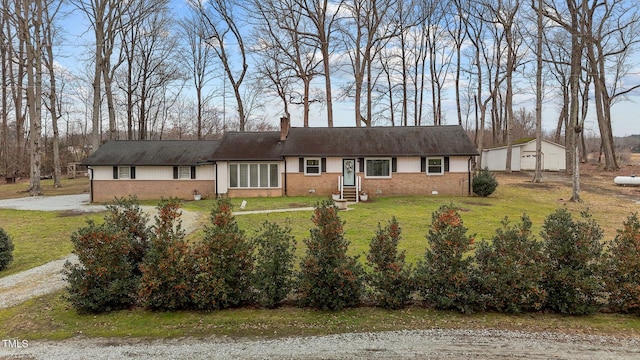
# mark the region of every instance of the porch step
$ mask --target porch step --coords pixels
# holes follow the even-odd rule
[[[357,195],[357,190],[355,186],[351,187],[347,186],[343,186],[343,198],[348,201],[351,202],[356,202],[358,194]]]

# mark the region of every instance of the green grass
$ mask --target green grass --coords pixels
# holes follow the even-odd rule
[[[640,337],[640,320],[637,316],[600,314],[586,317],[571,317],[542,313],[518,315],[510,315],[494,313],[479,313],[471,315],[440,311],[414,306],[401,310],[391,311],[369,307],[362,307],[333,312],[291,307],[284,307],[273,310],[246,308],[212,312],[152,312],[139,309],[121,311],[98,315],[78,315],[64,299],[63,293],[59,292],[29,301],[9,309],[0,310],[0,338],[19,338],[33,340],[41,339],[60,340],[77,336],[96,337],[127,337],[162,338],[219,336],[271,338],[289,336],[302,336],[356,332],[445,328],[522,330],[611,335],[623,337]]]
[[[72,250],[71,235],[74,231],[85,224],[87,218],[99,219],[102,215],[67,212],[55,212],[27,211],[0,209],[0,227],[4,229],[12,239],[14,244],[14,259],[4,271],[0,272],[0,277],[6,276],[30,269],[48,262],[62,258],[70,254]]]
[[[470,315],[436,311],[415,306],[399,311],[389,311],[367,307],[346,310],[334,313],[287,307],[275,310],[247,308],[207,313],[193,312],[154,313],[138,309],[101,315],[78,315],[63,298],[64,293],[60,292],[28,301],[8,309],[0,310],[0,338],[59,339],[82,335],[92,337],[148,337],[155,338],[193,336],[252,336],[263,337],[324,334],[357,331],[444,328],[474,328],[525,329],[531,331],[555,331],[640,337],[640,318],[633,316],[602,314],[585,317],[570,317],[548,314],[509,315],[490,313]],[[519,179],[509,184],[501,184],[490,198],[429,196],[372,198],[370,202],[350,205],[351,210],[339,213],[345,223],[345,236],[351,242],[350,253],[359,255],[362,262],[378,223],[384,224],[395,215],[404,231],[400,247],[407,251],[407,260],[414,263],[423,257],[427,244],[426,237],[433,213],[440,205],[452,203],[458,208],[467,228],[478,240],[491,238],[505,216],[516,222],[525,211],[532,220],[534,234],[539,234],[544,218],[559,207],[566,207],[576,216],[580,211],[590,208],[596,221],[605,229],[605,240],[613,239],[616,229],[633,209],[628,200],[612,200],[610,196],[583,192],[584,204],[569,203],[565,200],[571,193],[570,187],[562,184],[534,185]],[[0,210],[0,227],[4,227],[14,239],[16,260],[1,276],[24,270],[67,255],[71,252],[70,234],[85,223],[86,216],[63,216],[53,213]],[[298,258],[305,254],[303,241],[313,226],[310,210],[278,213],[243,215],[235,216],[240,226],[251,236],[263,221],[269,220],[290,226],[298,244]],[[323,197],[288,197],[284,198],[248,198],[245,210],[282,209],[313,206]],[[213,200],[183,202],[185,210],[210,213]],[[201,230],[189,236],[191,241],[198,241]],[[232,199],[237,212],[242,199]],[[102,215],[90,215],[100,219]]]

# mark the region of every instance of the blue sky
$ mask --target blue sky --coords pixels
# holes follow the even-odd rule
[[[60,57],[59,62],[76,74],[81,73],[86,66],[86,61],[91,55],[90,43],[92,39],[92,33],[83,14],[77,11],[65,17],[62,27],[66,32],[66,37],[59,49]],[[612,125],[615,136],[625,136],[635,134],[640,134],[640,91],[636,91],[625,101],[621,101],[615,104],[612,109]],[[352,100],[334,101],[334,120],[337,126],[354,126],[354,114]],[[543,127],[550,131],[555,128],[559,111],[559,104],[553,96],[548,96],[544,101],[543,122]],[[457,117],[455,109],[455,100],[453,94],[448,94],[444,100],[445,120],[447,124],[457,123]],[[325,109],[317,106],[311,109],[311,126],[326,126],[326,121]],[[514,110],[524,107],[533,110],[534,94],[517,96]],[[185,0],[171,0],[170,5],[177,17],[184,12],[187,6]],[[628,80],[630,84],[640,83],[640,57],[636,55],[634,60],[638,62]],[[594,115],[590,115],[585,125],[585,130],[596,136],[599,132]],[[292,106],[292,126],[302,126],[302,112],[298,107]],[[280,106],[274,106],[269,113],[269,118],[273,118],[274,125],[279,124],[279,114]],[[340,84],[351,80],[337,78],[333,82],[335,95]],[[234,100],[228,95],[226,100],[228,113],[232,112]],[[319,89],[324,87],[321,78],[316,85]],[[222,99],[216,99],[216,103],[220,106]]]

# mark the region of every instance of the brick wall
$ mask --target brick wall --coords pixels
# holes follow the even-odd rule
[[[428,176],[424,173],[393,173],[391,179],[367,179],[362,176],[362,189],[372,196],[403,195],[419,195],[432,194],[435,190],[440,195],[463,196],[469,195],[468,173],[448,173],[444,175]],[[325,173],[320,176],[305,176],[299,173],[289,173],[287,177],[287,195],[294,196],[300,196],[309,195],[309,189],[315,189],[314,195],[330,195],[337,187],[339,173]]]
[[[279,188],[268,189],[264,188],[256,189],[245,189],[229,188],[227,195],[232,198],[245,197],[276,197],[283,196],[283,189]]]
[[[204,198],[210,198],[215,197],[215,181],[209,180],[93,180],[93,202],[109,202],[113,201],[115,197],[127,197],[130,195],[136,195],[139,200],[153,200],[165,198],[175,197],[186,200],[193,199],[193,190],[197,188]]]

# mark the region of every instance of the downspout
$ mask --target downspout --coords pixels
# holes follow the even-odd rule
[[[218,192],[218,172],[217,163],[218,162],[214,161],[213,162],[215,173],[215,194],[215,198],[217,199],[219,195]]]
[[[93,203],[94,201],[94,193],[93,178],[94,178],[93,174],[93,170],[89,165],[88,169],[90,180],[90,203]]]
[[[471,163],[473,159],[473,158],[471,155],[468,160],[468,196],[471,195],[471,180],[472,182],[471,175]]]
[[[284,162],[284,168],[283,185],[284,195],[286,198],[287,194],[287,162],[285,157]]]

